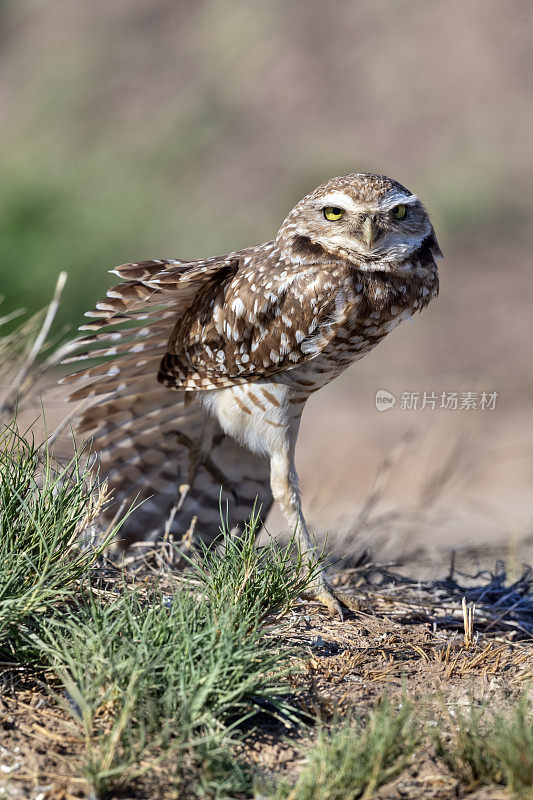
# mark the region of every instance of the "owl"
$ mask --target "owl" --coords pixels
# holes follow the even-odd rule
[[[99,455],[101,475],[108,477],[115,503],[108,514],[136,498],[143,501],[119,532],[124,546],[160,535],[165,526],[178,538],[195,519],[195,535],[209,544],[220,534],[220,508],[235,528],[258,502],[264,517],[275,500],[309,559],[315,555],[315,544],[307,529],[301,503],[294,457],[301,417],[308,398],[373,349],[395,327],[425,307],[438,293],[437,257],[442,255],[429,217],[418,197],[393,179],[376,174],[358,173],[328,180],[294,205],[272,241],[206,260],[165,259],[125,264],[111,271],[123,280],[87,316],[92,320],[80,329],[88,332],[74,342],[68,362],[91,361],[88,365],[65,379],[75,384],[69,399],[80,404],[74,418],[76,432],[92,437],[92,446]],[[342,600],[321,571],[310,593],[342,618]]]

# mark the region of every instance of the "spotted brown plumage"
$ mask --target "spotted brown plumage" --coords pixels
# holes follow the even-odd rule
[[[300,507],[294,452],[301,415],[307,398],[368,352],[400,322],[426,306],[439,290],[435,259],[440,252],[431,223],[417,196],[384,175],[357,174],[329,180],[304,198],[291,210],[273,241],[230,254],[199,261],[160,260],[126,264],[112,271],[123,279],[89,315],[94,320],[83,327],[91,333],[74,342],[71,361],[98,360],[67,379],[76,383],[71,399],[88,403],[75,420],[79,431],[91,435],[100,456],[102,473],[108,477],[118,503],[139,495],[148,499],[128,520],[121,534],[126,544],[158,534],[173,508],[173,531],[184,533],[194,515],[198,532],[209,542],[218,535],[220,499],[232,525],[239,524],[258,496],[265,515],[274,498],[280,505],[291,527],[297,528],[305,550],[314,549]],[[331,608],[340,609],[323,575],[318,576],[314,592]]]

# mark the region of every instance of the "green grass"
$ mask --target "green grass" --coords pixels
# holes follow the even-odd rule
[[[420,743],[420,738],[412,707],[404,703],[401,708],[396,709],[385,699],[368,717],[364,723],[358,721],[346,722],[332,729],[322,728],[319,732],[317,744],[308,753],[306,764],[292,789],[287,784],[280,786],[274,800],[356,800],[370,797],[379,786],[391,780],[401,772]]]
[[[221,537],[215,546],[208,547],[200,542],[200,557],[189,560],[194,569],[193,576],[198,580],[201,592],[212,607],[223,609],[232,606],[240,617],[260,621],[288,610],[295,598],[304,593],[320,569],[322,557],[307,562],[294,533],[284,547],[272,538],[266,547],[258,548],[255,542],[261,525],[259,509],[254,509],[249,519],[244,522],[242,534],[238,537],[232,535],[221,511]]]
[[[65,466],[55,465],[48,451],[37,446],[30,437],[21,435],[13,423],[0,432],[0,648],[14,652],[21,658],[25,629],[38,627],[45,618],[56,611],[77,593],[80,580],[101,552],[105,542],[92,549],[80,549],[78,541],[81,533],[92,521],[103,498],[101,493],[95,505],[95,496],[90,490],[94,480],[76,457]]]
[[[287,653],[269,644],[253,619],[236,608],[215,607],[185,589],[177,589],[169,599],[157,591],[146,592],[123,585],[118,595],[109,597],[89,591],[61,618],[51,621],[39,643],[44,656],[55,672],[69,699],[65,706],[82,730],[87,746],[81,770],[98,797],[143,773],[141,762],[150,754],[156,757],[172,754],[178,765],[197,748],[208,752],[216,750],[232,729],[256,711],[287,715],[291,710],[286,698],[289,688],[286,681]]]
[[[446,739],[439,731],[434,737],[437,754],[468,791],[483,785],[497,784],[505,785],[520,798],[533,797],[533,703],[525,696],[508,711],[493,713],[489,707],[472,705],[467,712],[455,711],[453,734]]]

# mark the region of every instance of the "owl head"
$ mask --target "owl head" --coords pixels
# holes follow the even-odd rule
[[[429,217],[418,197],[393,179],[369,173],[357,173],[329,180],[302,199],[291,211],[279,230],[277,240],[282,251],[293,260],[310,263],[324,262],[327,258],[352,262],[360,270],[393,272],[406,270],[410,267],[408,258],[424,245],[430,245],[434,255],[441,255]]]

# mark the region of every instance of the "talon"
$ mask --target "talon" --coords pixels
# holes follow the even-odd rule
[[[311,587],[305,594],[304,597],[321,603],[330,611],[332,615],[340,617],[340,621],[344,621],[344,615],[343,608],[354,611],[359,611],[361,610],[359,601],[354,597],[343,592],[340,592],[332,588],[328,584],[322,583],[316,588]]]
[[[315,595],[315,599],[325,605],[332,614],[333,615],[338,615],[342,623],[344,620],[344,615],[341,604],[332,590],[322,590]]]
[[[359,600],[351,595],[347,594],[343,592],[334,591],[335,596],[341,605],[346,607],[348,609],[356,612],[361,611],[361,604]]]

